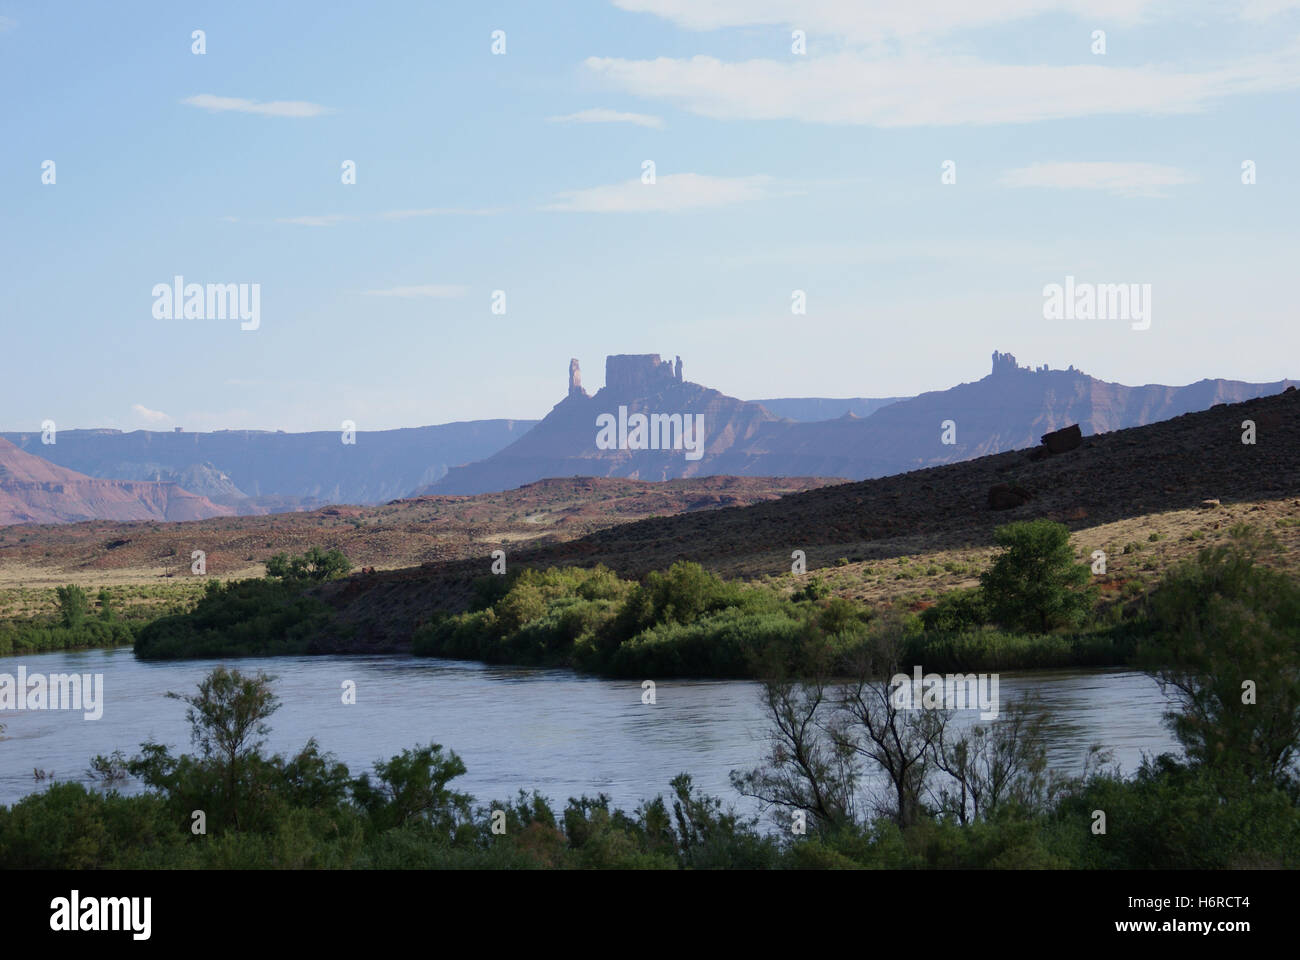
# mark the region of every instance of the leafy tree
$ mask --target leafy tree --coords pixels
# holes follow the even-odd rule
[[[326,551],[314,546],[301,555],[293,555],[283,552],[273,555],[266,563],[267,576],[287,580],[301,580],[324,581],[346,576],[352,569],[351,563],[341,551],[336,548]]]
[[[995,621],[1008,628],[1030,632],[1046,632],[1057,627],[1079,626],[1093,605],[1097,589],[1088,585],[1091,569],[1085,564],[1076,562],[1069,541],[1069,530],[1065,525],[1042,519],[1007,524],[995,530],[995,542],[1004,550],[981,577],[981,585],[989,614]]]
[[[1248,530],[1236,530],[1233,542],[1203,549],[1195,560],[1173,569],[1153,594],[1150,604],[1157,637],[1142,652],[1150,670],[1166,690],[1172,690],[1180,709],[1167,714],[1168,722],[1193,764],[1253,781],[1270,780],[1282,787],[1294,780],[1300,730],[1300,584],[1292,577],[1258,563],[1276,547]]]
[[[88,597],[82,588],[74,584],[56,588],[56,596],[60,609],[62,626],[70,628],[76,628],[81,626],[85,621],[89,608]]]
[[[270,686],[274,678],[262,672],[252,676],[219,665],[199,683],[197,695],[185,695],[169,692],[166,696],[188,703],[187,719],[191,725],[192,742],[200,748],[205,759],[218,759],[224,768],[228,800],[237,828],[239,820],[237,789],[239,763],[257,754],[269,729],[266,720],[281,704]]]
[[[112,622],[115,618],[115,612],[112,607],[111,596],[107,588],[102,588],[99,592],[97,598],[100,609],[99,614],[99,619],[105,622]]]
[[[440,744],[406,750],[386,761],[375,762],[375,783],[366,772],[353,782],[353,794],[359,806],[367,812],[374,827],[380,831],[403,826],[428,826],[441,835],[447,835],[469,817],[471,799],[468,795],[449,790],[446,784],[465,773],[467,767],[454,751],[444,755]]]

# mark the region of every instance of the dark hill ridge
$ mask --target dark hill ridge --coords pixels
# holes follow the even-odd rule
[[[1011,354],[993,353],[991,373],[977,381],[892,402],[879,401],[862,416],[850,404],[833,419],[798,421],[780,418],[760,403],[741,401],[681,378],[680,359],[675,367],[654,355],[624,355],[607,357],[606,386],[591,398],[571,378],[569,395],[526,435],[484,460],[454,469],[421,493],[472,494],[499,490],[551,476],[620,476],[648,480],[715,475],[791,477],[814,476],[862,480],[1029,446],[1043,434],[1077,422],[1085,435],[1142,425],[1211,406],[1279,392],[1290,380],[1265,385],[1212,379],[1181,387],[1154,385],[1134,387],[1100,381],[1080,371],[1020,368]],[[680,451],[598,450],[596,420],[602,414],[616,414],[621,406],[633,413],[702,415],[705,435],[704,457],[692,461]],[[782,409],[810,412],[823,401],[778,401]],[[955,443],[943,443],[943,423],[955,423]]]
[[[1194,508],[1210,497],[1228,503],[1300,496],[1300,390],[1288,392],[1179,416],[1167,421],[1087,437],[1079,448],[1056,456],[1038,457],[1023,449],[888,477],[825,487],[753,506],[646,520],[600,531],[577,541],[509,553],[510,564],[542,567],[559,564],[606,565],[625,575],[640,576],[680,559],[695,560],[725,575],[750,577],[788,572],[793,549],[806,550],[810,571],[845,555],[871,560],[965,545],[988,546],[996,527],[1012,520],[1046,517],[1065,522],[1075,530],[1167,510]],[[416,626],[439,609],[463,609],[473,580],[490,569],[486,550],[483,558],[354,578],[326,588],[326,596],[358,631],[357,649],[401,649]],[[998,483],[1015,483],[1032,492],[1033,498],[1015,510],[995,511],[988,507],[988,490]],[[1255,420],[1258,432],[1255,446],[1241,443],[1243,420]]]

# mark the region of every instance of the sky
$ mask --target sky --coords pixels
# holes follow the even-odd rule
[[[910,395],[984,377],[993,351],[1118,382],[1183,384],[1212,376],[1263,382],[1300,377],[1296,295],[1300,193],[1300,0],[980,0],[800,0],[578,0],[574,2],[178,3],[0,2],[0,428],[234,429],[373,430],[493,417],[540,418],[565,395],[570,357],[579,358],[589,393],[602,384],[607,353],[681,355],[687,378],[741,398]],[[1045,286],[1075,283],[1151,285],[1149,327],[1116,317],[1046,318]],[[160,316],[155,288],[178,277],[197,284],[258,284],[258,328],[228,318]]]

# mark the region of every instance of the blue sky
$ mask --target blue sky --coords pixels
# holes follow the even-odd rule
[[[1300,0],[1172,3],[1112,0],[867,3],[844,0],[629,0],[558,3],[129,3],[0,2],[0,261],[3,265],[0,429],[87,427],[335,429],[347,418],[364,430],[490,417],[540,417],[563,396],[569,357],[580,357],[589,390],[601,385],[606,353],[681,354],[688,377],[736,396],[890,396],[937,389],[984,376],[992,350],[1125,383],[1184,383],[1211,376],[1263,381],[1300,376],[1295,292],[1300,151]],[[1151,329],[1135,332],[1125,320],[1044,320],[1043,287],[1070,275],[1083,282],[1152,284]],[[194,283],[260,283],[261,327],[249,332],[230,320],[155,320],[151,289],[179,274]],[[806,291],[807,315],[791,315],[792,290]],[[506,314],[491,314],[492,291],[506,291]],[[356,162],[357,183],[340,183],[343,161]],[[194,29],[206,31],[206,54],[191,53]],[[56,161],[56,183],[41,184],[43,161]],[[492,31],[505,31],[506,54],[492,54]],[[656,183],[641,184],[643,160],[655,161]],[[1241,183],[1243,160],[1255,162],[1257,183]],[[792,53],[793,30],[805,31],[807,53]],[[956,163],[956,184],[940,182],[945,160]],[[1106,53],[1092,53],[1094,30],[1105,30]]]

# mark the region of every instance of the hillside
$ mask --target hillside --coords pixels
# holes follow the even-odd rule
[[[127,521],[186,521],[233,514],[233,508],[221,506],[169,482],[133,482],[95,478],[63,468],[22,450],[7,440],[0,438],[0,525],[67,523],[99,518]],[[42,449],[54,449],[52,444]]]
[[[890,477],[825,487],[742,508],[651,519],[599,531],[576,541],[508,552],[513,565],[604,564],[625,575],[639,576],[683,558],[697,561],[722,574],[749,578],[788,575],[792,550],[805,550],[810,575],[844,557],[846,564],[870,565],[884,560],[951,550],[973,555],[989,548],[995,527],[1013,520],[1046,517],[1064,522],[1076,533],[1076,547],[1084,554],[1108,546],[1139,517],[1154,525],[1162,514],[1179,514],[1178,527],[1208,499],[1221,500],[1221,506],[1204,510],[1206,525],[1266,519],[1295,554],[1300,547],[1293,501],[1300,493],[1300,390],[1178,416],[1168,421],[1091,436],[1070,452],[1044,457],[1035,450],[1010,451]],[[438,611],[464,608],[473,579],[488,572],[487,554],[479,558],[349,579],[324,590],[345,621],[356,626],[364,649],[401,647],[415,627]],[[989,489],[1002,483],[1017,484],[1033,497],[1013,510],[990,509]],[[1241,423],[1247,418],[1257,422],[1257,443],[1243,445]]]
[[[544,481],[510,491],[471,497],[426,497],[394,501],[380,506],[329,506],[314,511],[250,517],[223,517],[187,523],[120,523],[100,521],[50,526],[26,526],[0,531],[0,587],[46,587],[71,582],[91,587],[128,584],[173,586],[191,582],[191,552],[204,550],[208,576],[226,579],[263,576],[265,560],[279,551],[300,553],[312,546],[342,549],[356,567],[398,568],[482,556],[497,546],[552,543],[578,538],[607,526],[658,516],[754,504],[835,481],[823,480],[713,477],[656,484],[623,479],[570,478]]]

